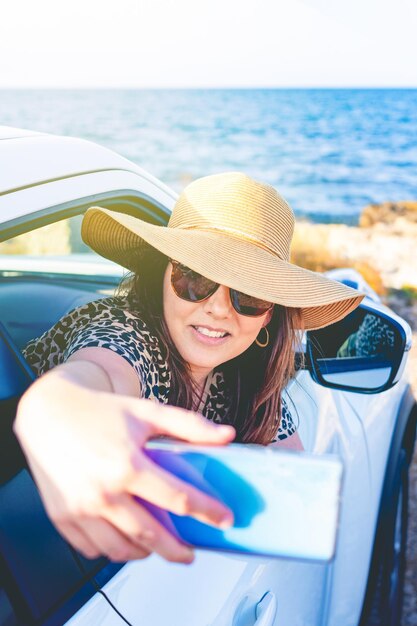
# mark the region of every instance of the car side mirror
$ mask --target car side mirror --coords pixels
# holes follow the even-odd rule
[[[306,349],[310,372],[316,383],[327,387],[361,393],[377,393],[389,389],[398,381],[407,358],[407,354],[411,347],[411,330],[408,324],[385,307],[367,300],[345,318],[338,322],[322,329],[307,332]]]

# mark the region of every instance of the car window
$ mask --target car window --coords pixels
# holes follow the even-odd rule
[[[93,300],[113,294],[124,273],[123,269],[93,252],[81,239],[81,229],[82,215],[77,215],[38,228],[0,243],[0,320],[20,350],[32,339],[39,336],[53,325],[70,310]]]
[[[82,215],[77,215],[39,228],[30,232],[23,234],[0,243],[0,255],[65,256],[75,254],[81,254],[85,253],[94,254],[90,248],[82,241],[80,232],[81,228]]]

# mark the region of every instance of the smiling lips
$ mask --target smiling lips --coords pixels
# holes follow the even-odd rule
[[[200,340],[202,340],[206,343],[215,344],[220,342],[218,341],[224,339],[231,334],[224,330],[216,330],[203,326],[191,326],[197,335]]]

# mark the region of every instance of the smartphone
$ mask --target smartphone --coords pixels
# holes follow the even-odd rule
[[[343,469],[341,459],[334,455],[313,455],[303,452],[294,452],[265,447],[253,447],[246,444],[231,444],[227,446],[198,446],[163,440],[155,440],[147,443],[145,450],[150,459],[161,467],[213,497],[223,501],[234,513],[234,525],[228,529],[222,530],[189,517],[170,513],[143,500],[139,500],[171,533],[184,542],[195,547],[219,551],[229,551],[268,557],[293,558],[311,561],[327,562],[334,557],[339,516]]]

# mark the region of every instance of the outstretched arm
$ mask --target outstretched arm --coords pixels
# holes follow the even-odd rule
[[[169,561],[190,562],[193,557],[192,550],[177,540],[136,500],[137,496],[179,515],[188,515],[222,528],[232,522],[232,514],[223,504],[161,469],[144,454],[144,445],[150,439],[163,435],[199,444],[225,445],[234,438],[234,429],[228,426],[218,426],[189,411],[138,398],[140,387],[136,373],[121,356],[105,348],[84,348],[75,353],[68,361],[45,374],[32,385],[21,399],[15,424],[15,430],[39,488],[47,513],[62,535],[77,549],[90,559],[103,554],[116,561],[142,558],[155,551]]]

